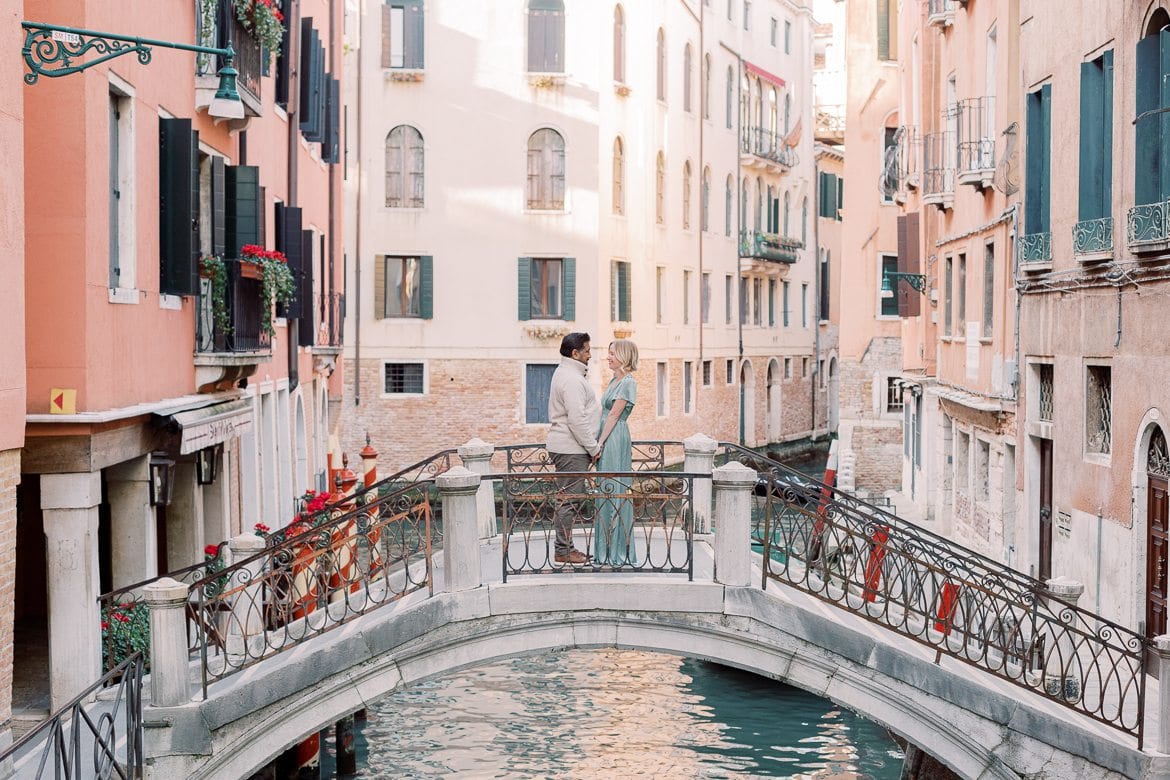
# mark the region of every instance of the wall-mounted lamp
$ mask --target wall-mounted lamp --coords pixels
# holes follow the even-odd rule
[[[150,504],[157,506],[166,506],[170,504],[172,499],[175,469],[175,461],[167,456],[166,452],[155,452],[151,454],[149,467],[150,471]]]
[[[214,483],[217,477],[220,457],[222,452],[222,444],[205,447],[196,453],[196,470],[198,485],[209,485]]]

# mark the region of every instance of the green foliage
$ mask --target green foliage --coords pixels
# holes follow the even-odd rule
[[[273,334],[272,311],[273,304],[286,305],[292,301],[296,293],[296,282],[286,263],[279,260],[264,259],[259,262],[262,270],[262,329],[269,335]]]
[[[280,10],[278,0],[233,0],[233,7],[236,17],[247,32],[272,54],[279,56],[284,29],[283,25],[284,17]]]
[[[141,652],[149,662],[150,635],[149,616],[149,607],[143,602],[124,602],[116,605],[103,605],[101,625],[102,640],[107,668],[112,669],[135,652]]]
[[[200,258],[200,267],[203,274],[208,277],[211,282],[211,294],[213,316],[216,330],[225,335],[232,334],[232,325],[230,315],[227,308],[226,297],[227,276],[226,269],[223,259],[217,255],[208,255]]]

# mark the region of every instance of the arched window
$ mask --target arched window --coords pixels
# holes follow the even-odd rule
[[[1170,20],[1165,9],[1160,8],[1151,15],[1143,37],[1137,42],[1135,83],[1136,113],[1136,170],[1135,205],[1143,208],[1134,211],[1134,242],[1146,243],[1159,232],[1160,220],[1151,218],[1170,196],[1170,161],[1163,151],[1170,142],[1170,128],[1167,124],[1168,114],[1158,112],[1166,105],[1168,71],[1165,53],[1170,47]],[[1027,132],[1024,140],[1029,161],[1028,168],[1030,174],[1025,180],[1025,225],[1029,234],[1048,232],[1050,228],[1050,183],[1051,154],[1044,151],[1044,146],[1050,142],[1050,127],[1041,119],[1045,112],[1051,113],[1051,86],[1045,86],[1028,94],[1026,100]],[[1106,217],[1111,213],[1107,195],[1082,196],[1080,207],[1082,215]],[[1095,115],[1102,113],[1103,74],[1104,60],[1101,67],[1092,66],[1095,90],[1091,98]],[[1101,161],[1089,160],[1097,170],[1110,171],[1109,150],[1101,152]],[[1091,157],[1087,148],[1081,155]]]
[[[612,212],[619,215],[624,213],[624,150],[621,138],[617,137],[614,142],[613,153]]]
[[[664,202],[665,180],[665,160],[664,153],[660,150],[657,155],[656,166],[656,210],[655,212],[657,224],[664,224],[665,218],[665,206]]]
[[[751,119],[750,110],[750,103],[751,85],[749,79],[743,77],[741,85],[741,126],[743,135],[745,139],[750,138]]]
[[[741,191],[739,223],[739,228],[742,233],[747,231],[748,227],[749,179],[744,177],[741,184]]]
[[[391,130],[386,139],[385,153],[386,157],[386,206],[393,208],[420,208],[424,206],[424,151],[423,140],[419,131],[414,127],[407,125],[399,125]]]
[[[786,137],[790,131],[791,97],[790,93],[785,93],[784,112],[784,133]]]
[[[726,128],[731,129],[733,125],[734,95],[735,76],[731,65],[727,69],[726,92]]]
[[[754,224],[754,230],[758,232],[761,231],[764,220],[764,197],[765,193],[762,178],[757,177],[755,190],[756,192],[756,206]]]
[[[564,140],[560,133],[550,128],[541,128],[533,133],[528,140],[527,163],[527,208],[534,210],[560,210],[564,209],[565,185],[565,147]]]
[[[767,127],[764,112],[764,95],[761,81],[757,78],[754,82],[755,102],[755,118],[756,122],[755,126],[759,128]]]
[[[733,198],[733,193],[734,185],[732,176],[729,174],[726,179],[725,192],[725,236],[731,237],[732,232]]]
[[[772,233],[777,232],[776,221],[772,212],[773,206],[775,199],[774,191],[772,185],[768,185],[765,203],[766,208],[765,219],[766,225],[765,232]]]
[[[663,29],[659,27],[657,37],[657,66],[656,95],[658,100],[666,102],[666,49],[665,34]]]
[[[690,229],[691,225],[690,213],[691,201],[691,183],[692,169],[690,161],[688,160],[684,163],[683,174],[682,196],[683,216],[683,229]]]
[[[687,112],[692,112],[693,51],[690,43],[687,43],[684,49],[683,60],[683,110]]]
[[[710,54],[706,54],[704,60],[703,83],[702,82],[701,106],[703,118],[710,119],[710,96],[711,82],[712,60]]]
[[[564,73],[565,12],[563,0],[528,0],[528,71],[535,73]]]
[[[701,231],[706,232],[710,230],[709,212],[710,204],[711,172],[709,167],[705,167],[703,171],[701,187]]]
[[[790,236],[790,193],[786,191],[784,194],[783,203],[783,236]]]
[[[808,200],[808,196],[804,196],[802,203],[802,218],[801,241],[807,247]]]
[[[616,5],[614,9],[613,34],[613,54],[614,66],[613,77],[615,81],[621,83],[625,83],[625,31],[624,14],[621,5]]]
[[[777,122],[778,118],[777,114],[778,110],[776,89],[770,86],[768,96],[768,127],[770,132],[774,137],[778,128]]]

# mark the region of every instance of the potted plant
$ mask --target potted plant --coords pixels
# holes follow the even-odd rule
[[[233,9],[238,20],[247,32],[264,47],[267,52],[279,56],[284,29],[283,24],[285,18],[280,8],[281,4],[280,0],[232,0]]]
[[[212,311],[215,329],[226,335],[232,333],[232,325],[226,302],[227,274],[223,258],[217,255],[205,255],[200,260],[200,276],[210,280],[211,286],[211,297]]]
[[[248,244],[241,248],[240,276],[261,280],[261,300],[262,330],[269,335],[273,335],[272,310],[273,304],[286,305],[292,301],[296,293],[296,280],[287,265],[287,258],[284,253],[277,250],[267,250],[258,245]]]

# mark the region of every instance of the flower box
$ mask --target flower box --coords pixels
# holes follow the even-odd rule
[[[241,278],[259,280],[263,280],[263,270],[260,264],[246,261],[239,264],[239,269]]]

